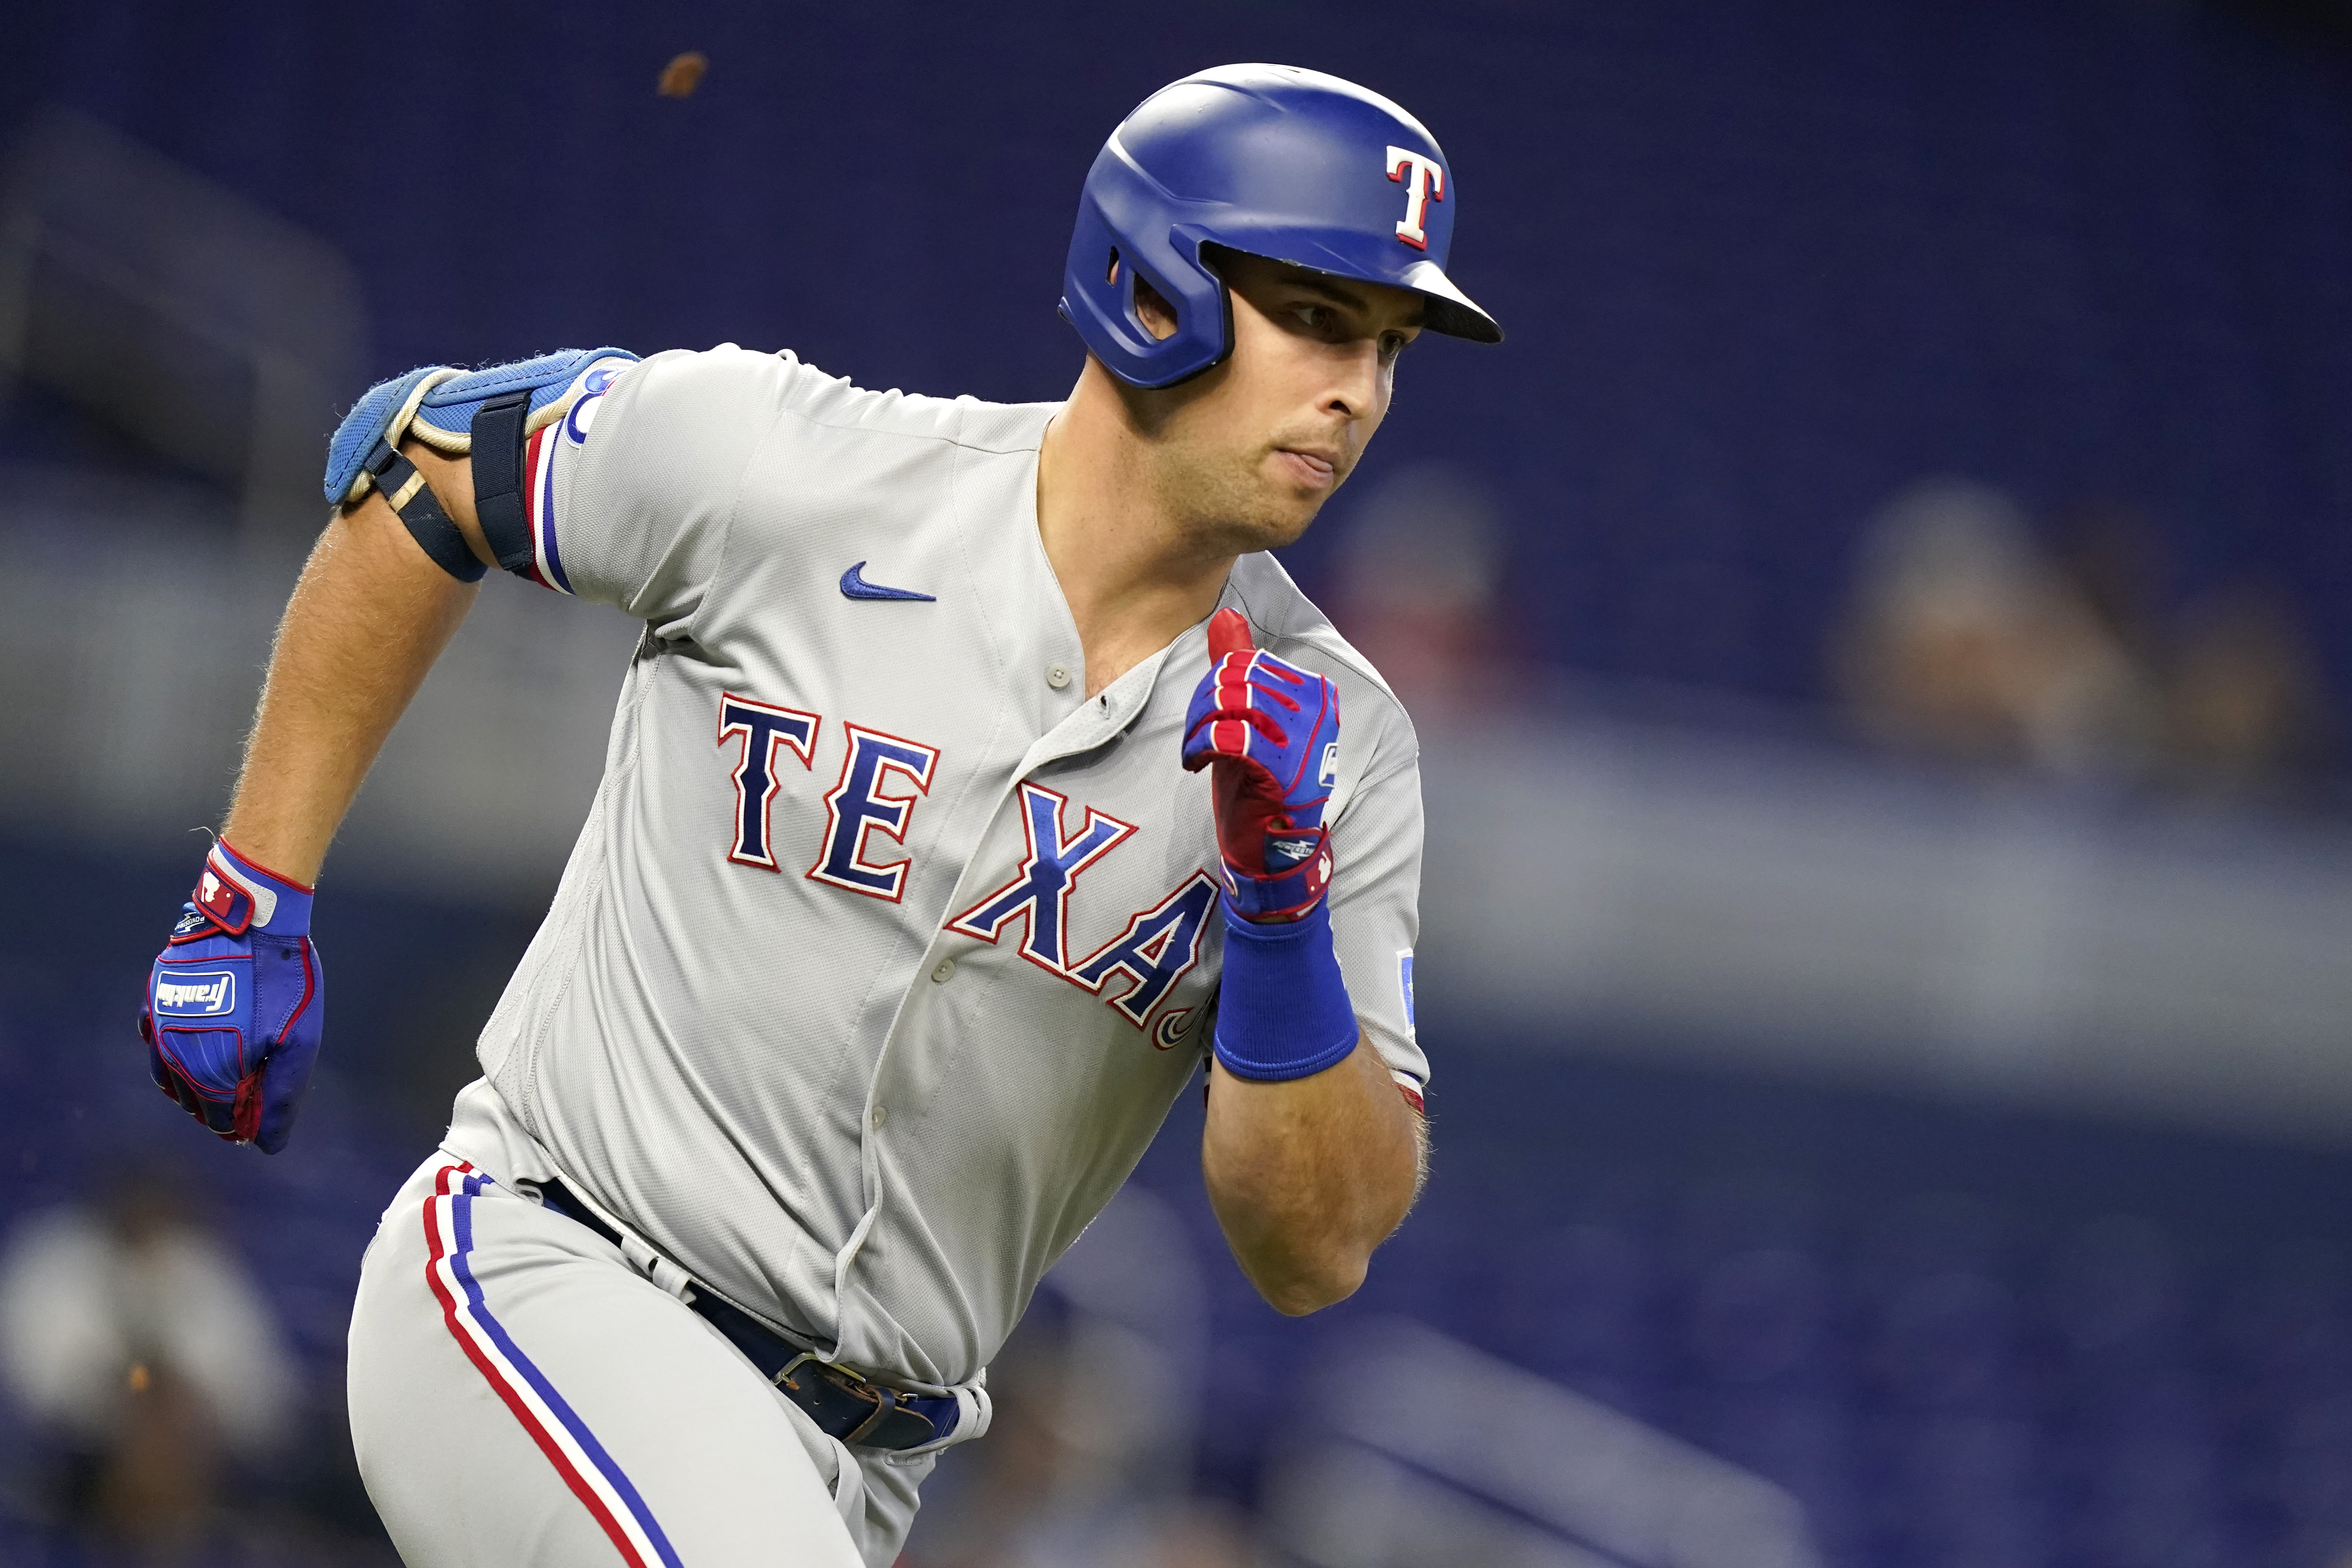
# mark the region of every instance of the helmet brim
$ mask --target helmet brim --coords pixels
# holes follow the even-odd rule
[[[1421,261],[1408,268],[1403,285],[1429,301],[1423,323],[1426,331],[1481,342],[1498,343],[1505,340],[1503,331],[1492,317],[1457,288],[1436,262]]]
[[[1332,265],[1337,258],[1326,251],[1320,258],[1282,255],[1227,242],[1209,241],[1200,247],[1204,261],[1213,247],[1251,255],[1331,278],[1390,288],[1401,288],[1423,297],[1425,306],[1422,325],[1427,331],[1478,342],[1499,343],[1505,340],[1499,324],[1455,285],[1435,261],[1421,260],[1408,265],[1400,276],[1381,276],[1361,272],[1346,264]]]

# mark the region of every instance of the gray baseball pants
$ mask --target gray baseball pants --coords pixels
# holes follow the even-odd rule
[[[365,1258],[351,1329],[348,1395],[354,1443],[364,1483],[408,1568],[568,1568],[617,1563],[638,1568],[890,1568],[916,1513],[918,1486],[933,1461],[856,1453],[819,1430],[705,1320],[632,1268],[616,1247],[443,1151],[424,1163],[388,1207]]]

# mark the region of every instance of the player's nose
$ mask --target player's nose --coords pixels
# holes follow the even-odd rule
[[[1318,406],[1321,412],[1350,422],[1371,416],[1378,410],[1383,371],[1377,340],[1362,339],[1341,345],[1329,362],[1329,379]]]

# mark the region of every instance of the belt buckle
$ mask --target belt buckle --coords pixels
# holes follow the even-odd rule
[[[775,1385],[797,1394],[802,1392],[802,1386],[793,1374],[804,1365],[813,1364],[835,1389],[877,1409],[853,1430],[862,1434],[880,1414],[887,1412],[893,1403],[887,1390],[871,1383],[846,1366],[824,1361],[813,1352],[805,1351],[792,1358],[772,1381]]]
[[[870,1407],[866,1415],[847,1432],[839,1435],[839,1441],[856,1446],[895,1412],[920,1420],[925,1429],[934,1429],[935,1423],[919,1412],[903,1408],[898,1392],[868,1381],[846,1366],[824,1362],[813,1352],[803,1352],[786,1363],[772,1381],[777,1386],[796,1394],[802,1390],[793,1374],[803,1365],[813,1363],[833,1387]]]
[[[787,1363],[771,1380],[772,1384],[799,1393],[800,1385],[793,1380],[794,1372],[805,1363],[814,1363],[821,1369],[837,1373],[856,1386],[845,1391],[857,1392],[867,1385],[855,1373],[845,1367],[824,1362],[813,1352],[803,1351]]]

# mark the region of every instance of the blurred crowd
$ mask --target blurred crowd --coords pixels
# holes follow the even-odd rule
[[[36,1456],[16,1482],[21,1510],[49,1526],[66,1562],[90,1564],[196,1564],[255,1559],[228,1504],[238,1475],[261,1471],[282,1458],[298,1417],[299,1373],[268,1291],[163,1174],[129,1169],[100,1200],[36,1212],[18,1223],[0,1260],[0,1376],[36,1443]]]
[[[1379,669],[1423,727],[1518,699],[1527,678],[1523,660],[1516,656],[1502,605],[1505,537],[1499,506],[1490,488],[1466,470],[1446,463],[1408,466],[1381,479],[1340,519],[1336,578],[1325,605],[1335,624]]]
[[[2150,787],[2246,803],[2311,804],[2341,766],[2340,734],[2311,643],[2290,593],[2262,576],[2226,576],[2180,596],[2168,591],[2168,564],[2154,528],[2130,505],[2106,500],[2076,504],[2037,521],[2003,490],[1969,480],[1936,478],[1899,492],[1864,527],[1846,614],[1828,634],[1829,695],[1873,745],[1974,768],[2021,771],[2096,784]],[[1409,466],[1376,484],[1341,520],[1328,601],[1338,625],[1389,679],[1425,728],[1536,701],[1544,683],[1515,634],[1499,501],[1475,476],[1449,465]]]
[[[2310,648],[2286,594],[2257,577],[2219,581],[2167,615],[2158,601],[2165,565],[2150,529],[2128,506],[2105,501],[2070,509],[2037,531],[2011,497],[1984,484],[1937,479],[1897,495],[1870,524],[1849,616],[1835,640],[1832,667],[1839,689],[1863,731],[1891,747],[1967,763],[2022,766],[2074,780],[2163,784],[2216,796],[2290,800],[2307,791],[2332,762],[2335,735]]]

